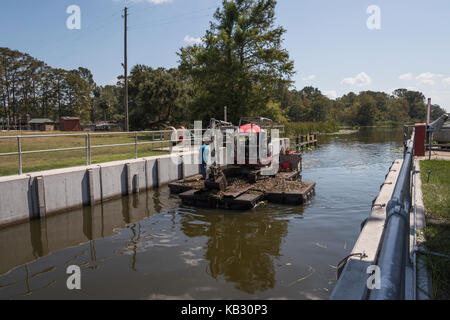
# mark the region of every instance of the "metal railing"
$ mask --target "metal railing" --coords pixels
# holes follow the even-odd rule
[[[386,207],[386,224],[380,252],[378,258],[378,263],[381,273],[381,288],[377,290],[372,290],[369,298],[372,300],[401,300],[405,298],[405,276],[407,263],[410,263],[409,258],[409,253],[410,213],[412,199],[411,184],[411,175],[413,170],[414,142],[415,132],[413,131],[411,139],[405,144],[404,159],[392,196]]]
[[[86,165],[92,165],[92,150],[94,149],[118,147],[130,146],[134,146],[135,159],[138,159],[138,146],[143,145],[159,144],[163,146],[168,143],[168,147],[171,147],[171,143],[176,142],[170,138],[166,139],[167,135],[171,136],[174,130],[163,130],[161,131],[112,132],[84,133],[60,134],[46,134],[10,136],[0,136],[0,140],[12,139],[16,140],[17,151],[14,152],[0,153],[0,157],[5,156],[18,156],[18,173],[20,176],[23,172],[23,155],[32,154],[53,152],[70,151],[84,150],[86,158]],[[22,146],[24,140],[36,138],[53,138],[55,137],[84,137],[84,146],[50,149],[32,150],[24,151]],[[128,135],[134,138],[134,142],[126,143],[92,145],[92,137],[105,136],[113,136],[116,135]],[[139,142],[139,135],[144,135],[151,136],[151,141]]]
[[[0,141],[9,139],[16,140],[17,151],[12,152],[0,153],[0,157],[5,156],[18,156],[18,175],[23,174],[23,156],[29,154],[69,151],[77,151],[84,150],[86,158],[86,165],[92,165],[92,150],[97,149],[130,146],[134,146],[134,158],[138,159],[138,146],[143,145],[159,144],[162,146],[169,147],[169,151],[172,152],[172,147],[175,143],[181,141],[177,139],[181,136],[192,143],[195,142],[193,135],[196,129],[175,129],[179,135],[174,140],[174,130],[146,131],[124,132],[99,132],[60,134],[36,134],[12,136],[0,136]],[[76,147],[34,150],[23,150],[23,141],[28,139],[39,138],[52,138],[54,137],[84,137],[84,146]],[[134,137],[134,141],[127,143],[106,144],[98,145],[92,144],[92,138],[100,136],[113,136],[116,135],[128,135]],[[139,135],[151,136],[151,141],[139,142]],[[277,125],[272,129],[278,129],[282,135],[285,131],[284,125]],[[202,134],[208,129],[202,129]]]

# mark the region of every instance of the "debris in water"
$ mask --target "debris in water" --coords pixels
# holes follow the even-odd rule
[[[320,244],[321,243],[316,243],[317,246],[324,249],[327,249],[327,246]]]
[[[289,284],[288,287],[290,287],[297,283],[301,282],[301,281],[305,280],[311,276],[315,273],[315,269],[314,268],[310,266],[309,269],[312,272],[306,276],[295,281]]]

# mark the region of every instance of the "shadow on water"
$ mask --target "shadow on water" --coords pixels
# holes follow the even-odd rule
[[[178,197],[171,195],[166,187],[49,217],[0,229],[0,299],[75,299],[79,298],[170,299],[174,298],[195,299],[266,299],[270,298],[299,299],[327,299],[335,283],[335,266],[340,259],[349,253],[358,236],[360,223],[369,213],[371,200],[375,197],[391,162],[400,155],[402,130],[365,128],[356,134],[329,136],[322,140],[320,149],[305,154],[304,180],[317,182],[317,194],[310,203],[302,207],[291,207],[266,204],[246,212],[229,212],[218,210],[204,210],[182,206]],[[77,293],[66,289],[66,267],[74,264],[80,266],[82,273],[82,290]]]

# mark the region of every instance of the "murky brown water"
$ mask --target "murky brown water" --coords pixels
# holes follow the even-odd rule
[[[169,299],[173,298],[198,299],[328,299],[336,279],[335,265],[350,252],[358,236],[361,221],[369,214],[371,201],[377,194],[392,161],[401,156],[402,129],[364,129],[356,134],[327,137],[322,140],[321,148],[305,155],[303,180],[317,182],[316,195],[312,202],[302,207],[283,206],[268,204],[246,212],[231,212],[196,209],[183,206],[177,196],[171,196],[167,187],[99,205],[93,208],[86,208],[28,223],[0,229],[0,299],[110,299]],[[66,268],[70,265],[81,266],[81,291],[69,291],[66,286]]]

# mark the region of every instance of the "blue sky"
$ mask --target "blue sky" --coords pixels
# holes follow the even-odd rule
[[[388,92],[400,87],[421,91],[450,112],[450,0],[279,0],[277,8],[277,23],[287,29],[284,44],[295,63],[295,86],[300,89],[307,85],[313,85],[331,97],[340,96],[350,91],[377,90]],[[0,6],[0,45],[26,52],[54,67],[71,69],[83,66],[91,69],[98,84],[114,84],[116,76],[122,73],[123,45],[123,20],[121,16],[124,5],[129,5],[129,66],[139,63],[157,67],[176,67],[178,59],[176,53],[179,48],[199,39],[203,36],[215,9],[222,0],[58,0],[2,0]],[[68,15],[65,10],[71,5],[78,5],[81,10],[81,30],[70,30],[65,26]],[[380,7],[381,30],[370,30],[365,23],[371,15],[366,12],[370,4]]]

